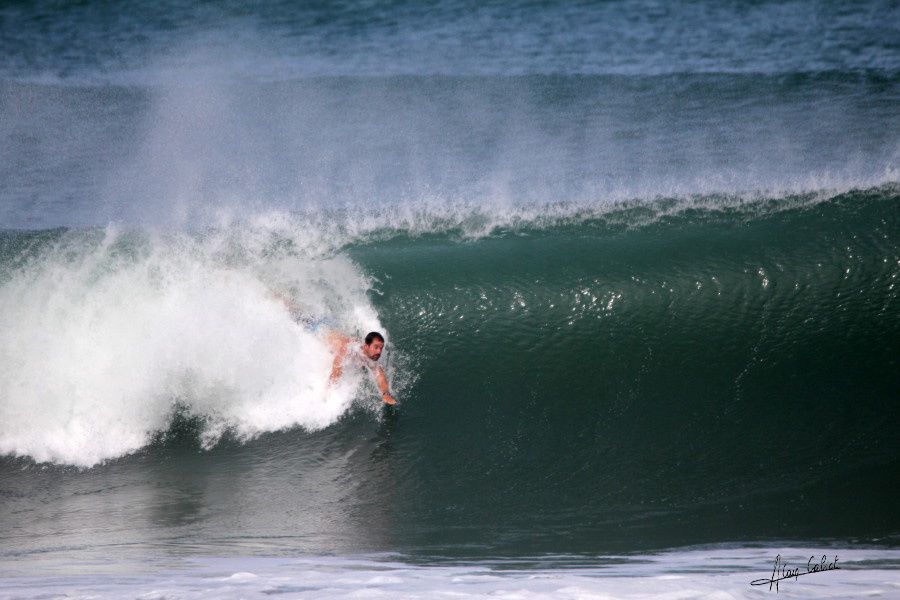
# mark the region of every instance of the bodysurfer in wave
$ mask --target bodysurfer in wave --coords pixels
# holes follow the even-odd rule
[[[396,401],[390,393],[390,386],[383,368],[377,363],[383,351],[385,342],[384,337],[378,332],[369,332],[361,343],[337,331],[332,320],[326,318],[316,319],[304,315],[300,307],[285,294],[270,290],[271,298],[281,301],[291,314],[292,318],[312,333],[321,333],[335,354],[328,384],[334,384],[341,377],[345,364],[353,363],[368,370],[372,375],[381,393],[383,402],[389,405],[395,405]]]
[[[378,332],[369,332],[358,347],[351,338],[334,331],[329,331],[326,337],[335,354],[329,381],[334,384],[341,376],[344,366],[349,362],[355,363],[369,370],[373,375],[375,382],[381,393],[383,402],[393,406],[397,402],[390,393],[389,383],[383,368],[376,364],[382,353],[384,346],[384,337]]]

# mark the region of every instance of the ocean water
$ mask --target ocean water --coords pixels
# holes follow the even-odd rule
[[[577,598],[900,597],[898,416],[900,315],[900,8],[893,2],[328,3],[202,4],[173,1],[158,3],[3,3],[0,17],[0,597],[430,597]],[[323,336],[295,321],[278,296],[289,298],[297,311],[356,336],[377,329],[388,339],[383,363],[400,405],[385,408],[366,374],[353,372],[329,387],[332,355]],[[806,574],[823,557],[838,569]]]

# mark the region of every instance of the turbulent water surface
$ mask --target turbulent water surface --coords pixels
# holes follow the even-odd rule
[[[808,553],[843,554],[847,572],[816,574],[788,589],[812,596],[896,592],[900,457],[897,452],[900,318],[900,71],[894,3],[665,3],[422,5],[198,5],[173,1],[155,5],[18,3],[0,5],[0,444],[0,593],[34,596],[72,590],[103,597],[171,592],[177,595],[459,593],[575,597],[599,588],[615,595],[750,593],[749,580],[768,575],[779,551],[804,564]],[[383,362],[400,405],[382,408],[369,376],[352,371],[329,387],[332,354],[324,336],[296,314],[352,334],[383,330],[388,342]]]

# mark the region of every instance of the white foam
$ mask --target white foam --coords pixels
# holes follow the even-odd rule
[[[227,429],[243,440],[263,432],[295,427],[318,429],[334,423],[349,408],[361,381],[352,379],[335,388],[327,385],[332,357],[324,340],[295,323],[283,304],[271,295],[272,287],[293,291],[294,298],[312,317],[328,317],[348,332],[380,329],[376,314],[365,296],[370,283],[347,258],[303,254],[281,255],[266,251],[267,232],[247,233],[235,229],[204,237],[183,235],[153,236],[123,232],[112,227],[96,235],[75,233],[64,236],[56,245],[0,285],[0,453],[28,456],[35,460],[89,466],[136,451],[149,443],[154,433],[166,429],[176,403],[205,420],[204,443],[213,445]]]
[[[509,564],[498,570],[490,563],[477,563],[421,566],[386,557],[232,558],[194,558],[173,569],[169,558],[163,568],[126,577],[88,572],[82,575],[71,575],[71,569],[60,575],[24,575],[0,580],[0,593],[23,598],[38,598],[64,590],[69,598],[162,597],[193,598],[241,598],[283,595],[301,598],[460,598],[636,600],[653,598],[671,600],[691,599],[722,600],[775,596],[776,590],[749,584],[755,579],[770,576],[773,558],[779,554],[802,563],[805,571],[806,556],[822,554],[823,549],[773,548],[692,551],[688,550],[616,557],[578,558],[579,567],[551,566],[538,569],[521,569]],[[895,597],[900,589],[900,572],[896,568],[899,554],[896,550],[829,549],[827,554],[839,556],[841,568],[782,581],[776,597],[804,598]]]

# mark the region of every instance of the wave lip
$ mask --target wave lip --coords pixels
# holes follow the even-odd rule
[[[900,195],[900,184],[894,172],[870,181],[837,182],[811,181],[806,184],[735,193],[714,192],[636,197],[627,196],[564,202],[544,202],[513,204],[463,200],[425,199],[419,202],[385,208],[364,206],[329,209],[318,208],[291,212],[273,211],[254,216],[250,221],[253,227],[271,230],[309,251],[332,254],[349,247],[382,242],[397,238],[441,237],[461,241],[471,241],[498,235],[534,233],[567,227],[608,227],[612,229],[636,229],[683,217],[712,222],[727,220],[758,220],[784,212],[810,210],[821,204],[837,204],[849,202],[869,203],[890,200]]]

